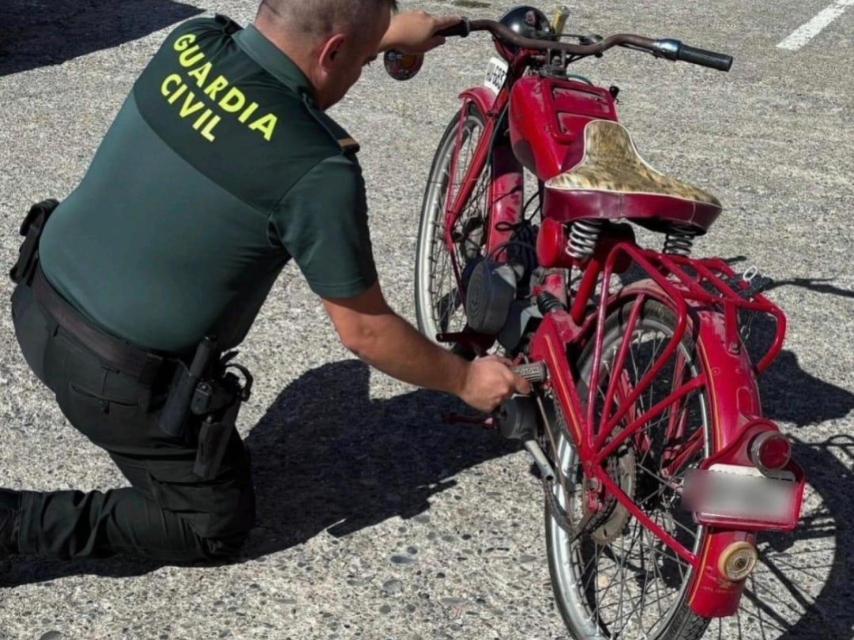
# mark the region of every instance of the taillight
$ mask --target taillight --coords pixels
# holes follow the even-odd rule
[[[775,431],[766,431],[756,436],[751,443],[749,451],[750,458],[754,465],[762,472],[780,470],[787,466],[791,458],[791,442],[782,434]]]

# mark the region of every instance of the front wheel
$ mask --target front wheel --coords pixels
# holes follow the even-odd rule
[[[601,640],[697,640],[704,634],[708,621],[695,615],[687,602],[694,569],[584,473],[579,456],[570,440],[561,412],[557,411],[550,447],[555,464],[564,480],[564,488],[555,488],[555,496],[576,531],[568,534],[546,508],[546,536],[549,566],[556,602],[572,637]],[[706,533],[687,512],[680,510],[674,486],[685,472],[712,453],[708,399],[702,387],[650,422],[606,463],[608,474],[648,516],[695,554],[701,549]],[[674,333],[675,319],[671,311],[657,301],[634,301],[616,310],[607,320],[598,393],[601,405],[611,378],[616,376],[616,404],[623,402],[664,350]],[[689,379],[702,373],[702,365],[690,338],[685,337],[647,392],[642,393],[630,409],[626,420],[639,417]],[[578,363],[581,398],[587,398],[594,358],[592,345],[583,352]],[[620,371],[613,371],[634,303],[644,305],[631,332],[628,352]],[[661,470],[689,446],[692,453],[672,478]]]
[[[462,332],[466,325],[464,302],[454,267],[455,260],[461,274],[483,254],[488,211],[487,203],[489,179],[489,171],[485,169],[477,179],[477,185],[452,233],[454,240],[455,255],[451,255],[444,240],[446,207],[449,197],[455,196],[473,160],[474,154],[484,130],[484,117],[474,104],[469,104],[456,114],[447,128],[441,140],[432,165],[423,201],[418,234],[415,276],[415,300],[418,328],[429,339],[437,343],[437,334]]]

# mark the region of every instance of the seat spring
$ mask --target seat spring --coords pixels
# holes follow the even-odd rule
[[[678,225],[674,224],[671,227],[665,239],[663,251],[666,254],[686,257],[690,255],[692,250],[694,239],[697,234],[694,229],[686,225]]]
[[[594,251],[604,222],[600,220],[579,220],[572,223],[569,236],[567,243],[567,253],[577,260],[583,261],[591,257]]]

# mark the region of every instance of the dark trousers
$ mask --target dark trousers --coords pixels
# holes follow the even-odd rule
[[[36,301],[30,288],[19,284],[12,297],[13,320],[20,347],[31,369],[54,393],[61,410],[71,424],[95,444],[106,451],[130,483],[129,487],[105,491],[22,492],[19,532],[19,553],[63,559],[106,556],[123,553],[169,562],[186,562],[224,559],[236,554],[254,521],[255,503],[248,452],[235,429],[216,478],[203,481],[193,473],[199,420],[192,417],[188,422],[188,439],[173,438],[160,430],[156,422],[167,392],[168,375],[149,386],[109,367],[55,323]]]

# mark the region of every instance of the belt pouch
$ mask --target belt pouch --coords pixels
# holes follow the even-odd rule
[[[224,410],[217,421],[210,415],[204,422],[200,431],[196,458],[193,472],[203,480],[211,480],[215,478],[220,468],[233,432],[236,427],[236,419],[241,402],[239,398],[235,398],[233,404]]]
[[[35,269],[38,253],[38,248],[40,237],[50,216],[59,204],[57,200],[49,199],[33,205],[27,214],[20,228],[20,234],[25,238],[19,249],[19,256],[15,264],[10,271],[10,276],[15,284],[25,282],[29,284]]]
[[[158,422],[160,429],[169,435],[178,438],[183,438],[185,434],[185,424],[197,386],[207,369],[215,351],[215,341],[207,336],[198,346],[192,362],[188,369],[183,362],[178,361],[169,394],[159,417]]]

